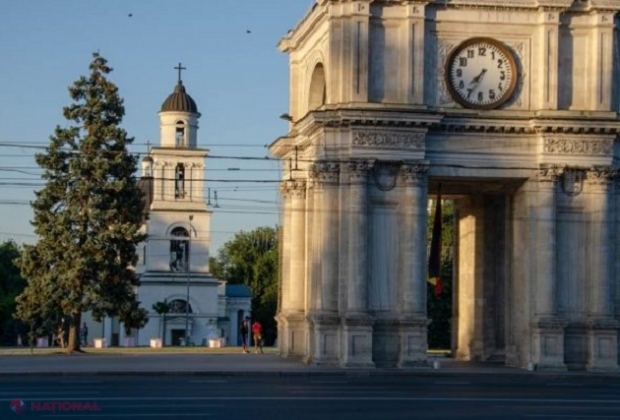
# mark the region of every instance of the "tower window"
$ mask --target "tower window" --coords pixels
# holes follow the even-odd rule
[[[170,269],[172,272],[187,271],[189,259],[189,233],[184,227],[177,227],[172,230],[171,235],[173,238],[170,242]]]
[[[176,123],[175,142],[177,147],[182,147],[187,145],[186,142],[186,127],[183,121],[179,121]]]
[[[185,168],[183,164],[179,163],[176,167],[175,172],[175,199],[185,198]]]

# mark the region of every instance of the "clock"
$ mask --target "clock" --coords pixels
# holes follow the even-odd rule
[[[447,87],[451,95],[456,102],[467,108],[488,110],[497,108],[510,99],[515,90],[518,77],[518,72],[515,59],[510,49],[500,42],[491,38],[472,38],[462,43],[453,50],[448,57],[445,71]]]

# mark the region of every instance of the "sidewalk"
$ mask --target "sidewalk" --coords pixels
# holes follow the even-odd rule
[[[0,377],[28,375],[101,375],[113,376],[124,375],[209,375],[217,376],[256,375],[286,376],[291,375],[328,375],[332,376],[361,375],[429,375],[482,374],[509,374],[536,375],[540,373],[493,364],[454,361],[446,358],[437,358],[440,363],[439,369],[433,369],[432,362],[435,358],[429,355],[430,366],[398,369],[394,368],[343,368],[332,366],[321,366],[305,365],[301,361],[279,357],[272,348],[264,354],[260,354],[202,352],[198,354],[178,353],[151,353],[147,352],[122,354],[106,353],[91,353],[70,355],[58,354],[26,354],[10,355],[0,352]],[[594,375],[583,372],[567,372],[558,375]],[[617,379],[620,375],[610,374]]]

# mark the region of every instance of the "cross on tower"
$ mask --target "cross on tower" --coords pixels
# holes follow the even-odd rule
[[[178,82],[181,82],[181,74],[182,70],[186,70],[188,68],[183,67],[181,63],[179,63],[177,67],[173,68],[178,70]]]

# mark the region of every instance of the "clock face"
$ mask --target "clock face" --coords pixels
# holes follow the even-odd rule
[[[514,57],[509,49],[501,43],[495,40],[487,38],[473,38],[456,47],[448,58],[446,65],[446,82],[449,90],[455,101],[467,108],[484,109],[490,109],[497,108],[511,97],[515,89],[518,75]]]

